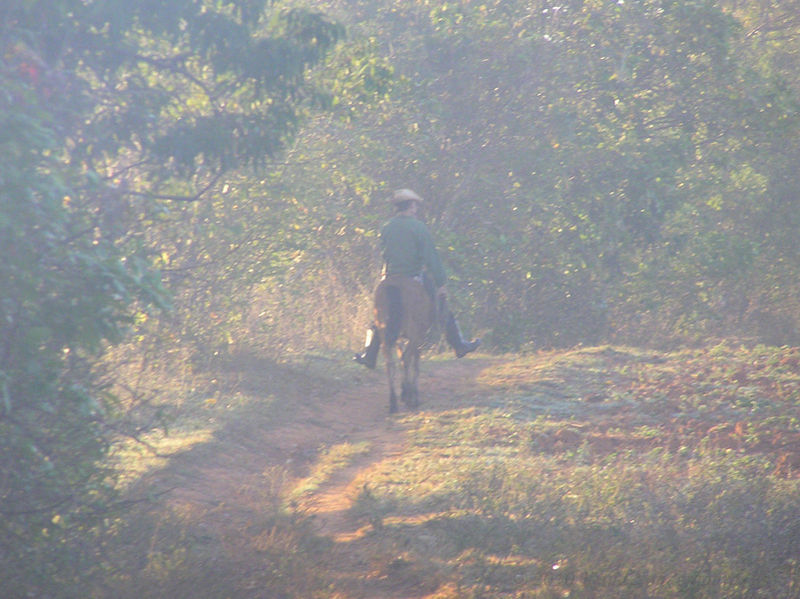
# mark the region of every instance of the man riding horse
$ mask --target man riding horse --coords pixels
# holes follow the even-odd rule
[[[438,316],[444,326],[446,339],[459,359],[480,345],[480,340],[465,341],[454,316],[447,307],[445,287],[446,275],[434,243],[427,226],[416,216],[423,199],[410,189],[401,189],[394,192],[392,199],[396,213],[381,229],[380,240],[384,262],[384,277],[400,275],[417,279],[421,282],[425,282],[429,292],[436,303]],[[363,353],[354,355],[355,361],[370,368],[375,368],[381,341],[374,323],[367,333],[366,345]]]

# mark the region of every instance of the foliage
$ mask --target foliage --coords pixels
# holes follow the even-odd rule
[[[128,306],[136,302],[164,304],[158,279],[148,272],[143,256],[138,251],[123,257],[111,242],[95,234],[95,222],[90,213],[75,207],[82,201],[74,189],[87,181],[84,174],[64,164],[57,115],[45,106],[49,103],[32,81],[21,80],[18,73],[39,68],[9,48],[10,58],[0,73],[4,95],[0,103],[3,163],[0,169],[0,249],[4,257],[0,270],[4,283],[0,292],[0,392],[3,404],[0,409],[2,529],[0,572],[6,591],[23,596],[34,580],[44,581],[53,588],[69,587],[79,572],[90,569],[79,554],[68,556],[61,551],[76,533],[86,533],[96,514],[110,509],[113,482],[102,460],[108,448],[116,404],[95,381],[89,361],[106,341],[118,341],[130,320]]]
[[[788,35],[798,23],[773,6],[758,12],[737,4],[699,0],[687,3],[523,2],[450,2],[444,7],[373,1],[315,3],[348,25],[348,39],[313,70],[314,86],[330,90],[327,113],[314,115],[300,127],[285,160],[238,172],[208,194],[212,203],[173,208],[148,234],[161,249],[171,287],[178,291],[178,337],[193,340],[199,356],[247,342],[273,352],[357,344],[371,315],[370,298],[380,266],[375,233],[390,213],[383,200],[395,186],[413,186],[427,199],[424,216],[437,238],[451,277],[451,297],[467,332],[479,331],[489,348],[504,350],[621,340],[637,343],[693,343],[708,335],[740,334],[779,344],[796,341],[795,202],[797,88],[790,65],[797,55]]]
[[[168,3],[9,2],[0,7],[0,145],[4,158],[0,170],[0,249],[2,253],[0,300],[0,533],[0,570],[4,591],[16,596],[35,594],[72,596],[99,562],[90,545],[80,546],[114,510],[115,477],[106,460],[110,445],[127,431],[121,417],[136,406],[137,396],[121,404],[95,366],[107,344],[121,341],[133,324],[148,320],[148,310],[168,306],[155,265],[161,241],[153,235],[170,214],[165,202],[195,203],[223,172],[235,166],[260,164],[277,153],[296,130],[304,105],[319,104],[325,99],[304,81],[305,70],[320,59],[340,35],[339,28],[317,14],[298,10],[274,15],[265,11],[266,2],[214,2],[188,1]]]
[[[374,234],[388,214],[383,201],[393,187],[412,186],[427,198],[425,213],[450,269],[452,294],[467,328],[480,328],[493,348],[565,346],[611,339],[653,343],[694,342],[706,335],[744,334],[781,344],[795,340],[794,203],[798,90],[787,67],[797,56],[786,36],[798,24],[774,6],[759,13],[737,5],[699,0],[687,3],[639,2],[450,2],[438,8],[425,3],[327,2],[324,8],[349,23],[350,37],[319,73],[320,80],[336,80],[333,110],[302,130],[290,162],[264,181],[266,194],[284,198],[288,208],[271,236],[289,241],[292,276],[266,274],[258,298],[287,294],[302,301],[285,311],[277,304],[278,320],[314,322],[297,345],[340,343],[340,332],[357,318],[369,320],[369,296],[379,268]],[[361,299],[354,310],[347,294]]]

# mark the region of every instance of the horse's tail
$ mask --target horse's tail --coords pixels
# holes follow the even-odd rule
[[[400,287],[393,285],[388,285],[386,288],[389,312],[385,333],[385,341],[388,347],[396,342],[400,336],[403,320],[403,310],[402,293]]]

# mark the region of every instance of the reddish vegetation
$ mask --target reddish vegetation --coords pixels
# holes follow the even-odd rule
[[[742,351],[715,355],[705,352],[654,358],[624,351],[584,350],[566,354],[545,354],[523,358],[480,358],[424,364],[421,378],[422,414],[456,414],[451,418],[477,418],[488,409],[485,397],[502,397],[494,403],[504,410],[533,410],[531,418],[490,419],[470,443],[489,449],[515,446],[531,452],[553,455],[583,450],[590,458],[660,449],[677,455],[715,449],[766,456],[773,462],[775,475],[795,478],[800,470],[800,407],[797,351],[788,350],[769,360]],[[332,540],[326,568],[340,597],[416,599],[434,596],[438,582],[435,573],[420,570],[425,565],[407,561],[373,531],[375,524],[354,519],[348,512],[372,475],[407,449],[405,416],[389,417],[384,376],[380,369],[375,372],[359,371],[333,395],[325,387],[300,389],[284,381],[292,410],[277,427],[272,416],[255,413],[236,419],[220,431],[213,442],[174,459],[162,475],[166,484],[177,487],[168,500],[178,512],[196,514],[206,528],[223,538],[236,530],[245,530],[263,508],[266,474],[286,470],[284,492],[303,482],[326,449],[344,444],[364,446],[346,466],[340,467],[294,501],[298,512],[310,516],[319,534]],[[248,385],[268,390],[272,380],[264,369],[247,370]]]
[[[557,370],[565,388],[576,390],[587,385],[593,388],[614,381],[605,390],[581,395],[587,406],[579,426],[536,430],[531,439],[534,448],[547,453],[558,453],[583,447],[598,455],[631,451],[645,451],[662,448],[671,452],[701,447],[731,450],[743,454],[762,454],[774,460],[776,474],[786,477],[800,477],[800,434],[797,423],[800,418],[800,360],[797,349],[740,350],[712,352],[706,350],[664,359],[650,359],[614,351],[587,353],[595,363],[600,356],[602,364],[581,364],[579,358],[567,368],[551,367],[545,370],[550,374]],[[607,409],[595,414],[589,406],[605,404]]]

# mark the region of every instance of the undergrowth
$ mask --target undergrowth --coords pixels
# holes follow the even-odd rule
[[[800,446],[800,380],[795,349],[725,346],[662,355],[614,347],[513,359],[480,374],[475,392],[406,418],[414,444],[388,471],[395,473],[391,481],[369,480],[372,503],[377,506],[395,505],[395,512],[381,514],[381,536],[393,537],[397,547],[415,547],[412,560],[437,562],[439,571],[449,573],[435,597],[521,597],[639,598],[800,597],[800,480],[797,469]]]
[[[371,447],[358,440],[321,447],[302,476],[292,476],[280,465],[236,487],[238,513],[232,514],[224,501],[217,504],[174,504],[161,512],[146,511],[119,523],[111,544],[118,567],[98,588],[97,597],[267,597],[343,599],[365,595],[353,585],[370,583],[432,599],[578,598],[595,599],[800,597],[800,353],[797,349],[725,344],[701,349],[664,353],[607,347],[476,360],[476,372],[456,387],[462,392],[426,398],[421,410],[401,415],[393,421],[408,432],[408,447],[357,477],[350,517],[365,524],[366,534],[338,541],[319,535],[310,516],[290,507]],[[325,401],[326,389],[347,386],[341,371],[316,365],[299,392],[285,380],[268,411],[279,421],[297,416],[284,411],[300,396],[313,413],[314,402]],[[247,426],[269,426],[271,415],[258,419],[256,405],[245,397],[219,417],[225,422],[204,445],[223,451],[247,437]],[[367,556],[357,572],[345,573],[332,557],[342,552]],[[254,393],[246,372],[236,385],[240,393]],[[224,386],[214,409],[226,405]],[[430,360],[425,366],[433,372],[441,366]],[[130,546],[121,552],[120,538]]]
[[[278,363],[248,353],[195,368],[189,384],[161,377],[163,395],[172,394],[167,430],[154,431],[141,439],[122,443],[117,453],[119,467],[125,471],[124,490],[133,508],[108,517],[104,530],[96,532],[98,572],[91,577],[92,586],[74,597],[134,599],[190,598],[195,599],[251,599],[255,597],[309,599],[329,597],[330,582],[318,565],[327,554],[331,541],[319,535],[310,516],[287,507],[293,497],[312,488],[364,447],[344,445],[327,451],[307,479],[304,490],[294,489],[289,464],[280,462],[264,471],[258,441],[262,432],[285,425],[301,411],[313,412],[318,397],[345,384],[329,359],[309,356]],[[222,498],[199,487],[199,497],[181,496],[181,486],[193,487],[209,465],[217,478],[208,485],[229,490]]]

